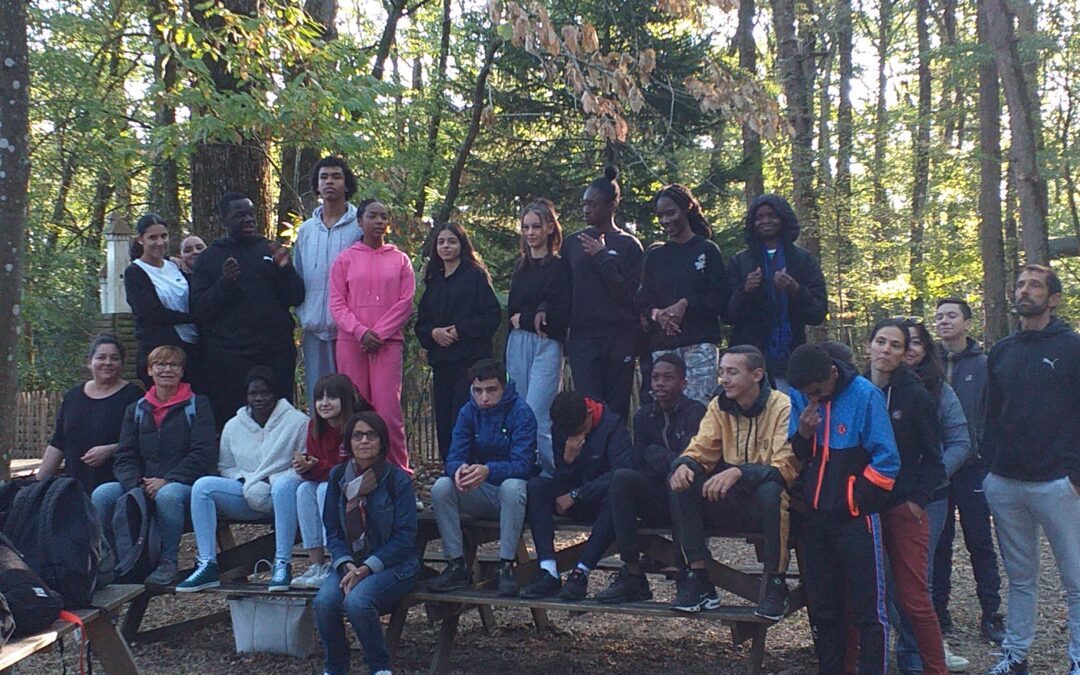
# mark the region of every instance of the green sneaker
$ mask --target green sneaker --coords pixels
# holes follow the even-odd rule
[[[268,592],[284,592],[290,590],[290,585],[292,580],[291,571],[291,564],[286,562],[275,562],[268,588]]]
[[[220,578],[217,563],[216,561],[206,561],[199,564],[194,573],[175,587],[175,591],[179,593],[190,593],[220,586]]]

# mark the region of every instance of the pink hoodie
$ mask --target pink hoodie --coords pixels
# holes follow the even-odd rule
[[[373,330],[383,340],[403,341],[402,328],[410,317],[415,289],[415,276],[408,256],[389,243],[376,250],[359,241],[342,251],[331,266],[330,281],[329,306],[331,314],[339,330],[338,340],[358,342],[368,330]]]

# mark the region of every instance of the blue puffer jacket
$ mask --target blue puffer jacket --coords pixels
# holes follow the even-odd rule
[[[345,535],[345,510],[346,502],[343,485],[349,460],[335,467],[330,473],[323,515],[327,546],[335,569],[347,562],[366,565],[375,573],[388,569],[394,570],[395,576],[402,580],[416,576],[419,570],[419,559],[416,548],[417,522],[415,494],[411,478],[401,469],[383,462],[377,487],[366,498],[366,528],[363,549],[355,552],[351,550]]]
[[[533,411],[517,393],[513,381],[507,381],[501,401],[491,408],[481,410],[472,398],[461,409],[454,427],[451,444],[445,464],[446,475],[452,477],[463,464],[484,464],[490,469],[486,481],[496,486],[510,478],[529,479],[534,473],[537,460],[537,423]]]

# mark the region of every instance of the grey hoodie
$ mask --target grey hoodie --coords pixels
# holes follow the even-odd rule
[[[305,301],[296,307],[296,315],[304,331],[316,335],[320,340],[328,341],[336,338],[337,331],[329,310],[329,276],[332,263],[340,253],[361,238],[362,232],[357,222],[357,209],[351,204],[347,204],[347,210],[329,230],[321,221],[322,206],[317,207],[310,218],[303,223],[298,230],[293,250],[293,264],[305,284]]]

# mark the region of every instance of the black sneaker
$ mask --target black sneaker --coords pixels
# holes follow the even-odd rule
[[[599,602],[606,604],[615,604],[631,602],[644,602],[652,599],[652,593],[645,574],[633,575],[624,568],[618,572],[616,577],[609,587],[596,595],[595,599]]]
[[[502,562],[499,567],[496,578],[497,582],[497,593],[499,597],[514,597],[518,596],[520,589],[513,572],[512,562]]]
[[[949,610],[946,608],[939,611],[935,610],[937,615],[941,632],[943,636],[950,634],[953,628],[953,624]]]
[[[778,621],[784,617],[789,603],[789,590],[782,576],[770,576],[767,581],[764,593],[754,612],[757,616],[774,621]]]
[[[532,580],[521,589],[519,596],[526,599],[538,599],[552,596],[558,593],[562,587],[561,580],[541,568],[534,576]]]
[[[703,610],[715,609],[721,605],[715,588],[708,578],[706,570],[693,569],[678,583],[676,596],[671,605],[671,609],[686,612],[697,612]]]
[[[1007,652],[1001,655],[1001,660],[992,668],[985,673],[985,675],[1028,675],[1027,660],[1020,661],[1011,656]]]
[[[1005,637],[1004,617],[1000,613],[990,614],[991,615],[984,614],[981,619],[980,624],[980,633],[983,638],[997,645],[1002,643]]]
[[[441,593],[448,592],[465,588],[469,583],[469,574],[465,564],[464,558],[456,558],[450,560],[446,568],[436,577],[429,582],[428,589],[430,592]]]
[[[560,594],[560,599],[567,601],[579,601],[587,598],[588,582],[588,574],[583,571],[579,568],[576,568],[570,572]]]

